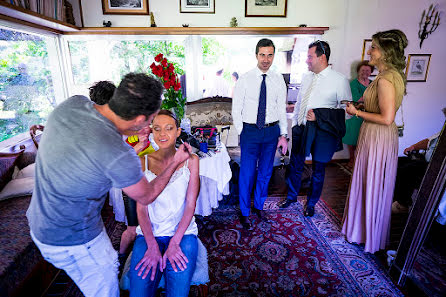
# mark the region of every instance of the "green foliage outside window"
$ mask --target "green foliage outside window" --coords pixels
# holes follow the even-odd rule
[[[113,81],[119,81],[121,77],[130,72],[142,72],[151,74],[150,65],[153,63],[154,57],[160,53],[169,58],[169,61],[173,64],[178,75],[184,74],[185,63],[184,46],[174,41],[152,41],[139,40],[135,41],[120,41],[116,43],[111,52],[111,59],[118,65],[114,65]]]
[[[48,53],[45,40],[40,37],[10,30],[0,29],[0,142],[21,133],[28,131],[29,127],[34,124],[43,124],[49,114],[56,105],[56,101],[54,95],[52,78],[50,70],[47,68],[49,64],[48,59]]]

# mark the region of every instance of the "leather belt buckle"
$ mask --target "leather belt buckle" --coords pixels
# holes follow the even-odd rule
[[[278,124],[278,121],[274,121],[276,122],[272,122],[264,125],[264,127],[270,127],[274,126]]]

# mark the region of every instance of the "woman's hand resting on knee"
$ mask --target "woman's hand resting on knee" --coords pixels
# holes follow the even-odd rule
[[[163,264],[163,258],[161,255],[158,244],[157,245],[156,241],[150,245],[146,251],[144,256],[135,267],[135,270],[139,270],[138,277],[142,275],[142,279],[145,279],[151,270],[151,275],[150,279],[152,282],[155,278],[157,266],[159,265],[160,271],[163,272],[164,265]]]
[[[171,240],[167,249],[162,259],[163,261],[163,268],[165,268],[167,263],[168,259],[172,267],[175,272],[178,272],[177,266],[182,272],[186,269],[188,261],[187,257],[183,253],[179,244],[174,242]]]

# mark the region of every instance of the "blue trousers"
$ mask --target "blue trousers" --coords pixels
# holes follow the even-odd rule
[[[166,283],[166,296],[171,297],[179,297],[183,296],[187,297],[189,293],[192,276],[195,270],[198,248],[197,237],[194,235],[184,235],[181,241],[180,246],[182,251],[189,261],[185,270],[176,272],[173,269],[169,261],[168,260],[164,271]],[[154,281],[150,280],[151,271],[145,279],[137,275],[139,270],[135,270],[135,267],[142,258],[147,250],[147,245],[143,236],[139,235],[136,239],[134,245],[129,272],[130,286],[130,297],[144,297],[155,296],[156,291],[162,276],[162,271],[161,273],[158,266],[157,269]],[[167,236],[155,237],[162,255],[164,254],[168,247],[171,237]]]
[[[257,175],[254,197],[254,208],[261,210],[267,197],[268,185],[272,174],[274,158],[280,132],[279,125],[258,129],[256,126],[244,123],[242,132],[240,136],[241,156],[241,161],[239,181],[239,193],[240,209],[243,216],[249,216],[250,212],[251,199],[250,199],[255,179]]]
[[[304,150],[299,150],[303,129],[303,125],[298,127],[293,127],[292,142],[292,148],[290,162],[290,173],[287,180],[288,188],[287,200],[296,201],[301,185],[301,179],[306,157]],[[326,163],[315,161],[313,157],[312,167],[313,171],[312,173],[310,189],[307,195],[307,206],[315,206],[321,196],[324,180]]]

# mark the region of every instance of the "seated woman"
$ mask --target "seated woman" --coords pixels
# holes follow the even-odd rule
[[[164,190],[153,203],[145,207],[138,203],[137,210],[139,225],[137,229],[137,237],[134,244],[129,273],[130,283],[130,297],[137,296],[154,296],[163,273],[165,274],[167,296],[188,296],[192,276],[195,269],[197,257],[197,237],[198,231],[194,216],[195,207],[199,189],[199,161],[197,156],[193,155],[179,167]],[[145,170],[146,178],[150,181],[163,171],[175,153],[175,142],[181,131],[175,116],[169,111],[161,110],[153,120],[152,127],[155,142],[159,145],[159,150],[145,157],[145,164],[142,169]]]

